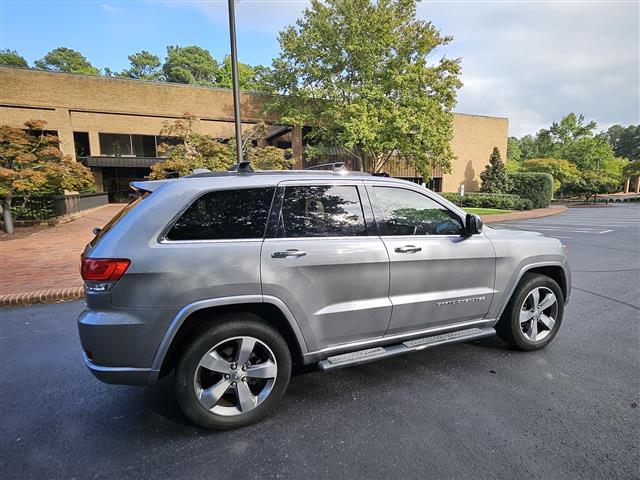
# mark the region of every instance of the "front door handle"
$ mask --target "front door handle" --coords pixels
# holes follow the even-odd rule
[[[301,257],[306,255],[306,252],[300,250],[294,249],[289,249],[285,251],[273,252],[271,255],[272,258],[278,258],[297,257]]]
[[[421,251],[422,249],[413,245],[406,245],[404,246],[395,248],[395,252],[400,253],[416,253]]]

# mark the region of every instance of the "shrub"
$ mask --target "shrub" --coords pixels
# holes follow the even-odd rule
[[[499,194],[468,192],[462,198],[459,193],[440,193],[443,197],[455,204],[462,207],[479,208],[491,208],[513,210],[523,209],[523,199],[517,195],[509,194]]]
[[[553,178],[549,173],[531,172],[520,172],[508,174],[513,184],[510,193],[517,195],[524,199],[529,199],[532,204],[532,208],[543,208],[548,207],[551,201],[553,192]]]

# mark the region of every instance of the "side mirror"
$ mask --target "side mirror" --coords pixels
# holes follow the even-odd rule
[[[482,219],[477,215],[467,213],[465,221],[465,230],[468,235],[474,235],[478,234],[482,232],[483,224]]]

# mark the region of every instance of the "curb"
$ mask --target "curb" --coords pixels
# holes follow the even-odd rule
[[[484,215],[481,216],[483,223],[493,223],[517,220],[540,218],[550,216],[557,215],[565,212],[569,209],[565,206],[554,206],[545,208],[526,211],[521,211],[513,213],[504,214]]]
[[[52,303],[58,301],[76,300],[84,297],[84,287],[71,287],[60,289],[51,289],[24,293],[0,295],[0,307],[9,306],[21,306],[42,303]]]

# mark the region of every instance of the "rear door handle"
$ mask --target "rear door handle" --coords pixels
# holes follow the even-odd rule
[[[413,245],[406,245],[404,246],[395,248],[395,252],[400,253],[416,253],[421,251],[422,249]]]
[[[300,250],[294,249],[289,249],[285,251],[273,252],[271,255],[272,258],[278,258],[297,257],[301,257],[306,255],[306,252]]]

